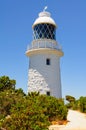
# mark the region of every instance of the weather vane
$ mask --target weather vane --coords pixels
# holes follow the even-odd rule
[[[46,5],[43,10],[44,13],[46,11],[48,7]]]

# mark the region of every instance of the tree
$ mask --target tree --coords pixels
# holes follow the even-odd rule
[[[66,100],[71,103],[71,102],[75,102],[75,97],[68,95],[66,95]]]
[[[68,95],[66,95],[66,100],[69,102],[66,104],[67,108],[71,109],[75,109],[76,108],[75,103],[76,105],[76,101],[75,97]]]
[[[16,81],[15,80],[11,80],[8,76],[1,76],[0,79],[0,91],[2,91],[10,89],[15,89]]]

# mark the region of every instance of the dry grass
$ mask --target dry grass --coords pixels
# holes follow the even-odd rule
[[[51,124],[54,125],[65,125],[70,121],[66,120],[62,120],[60,121],[52,121]]]

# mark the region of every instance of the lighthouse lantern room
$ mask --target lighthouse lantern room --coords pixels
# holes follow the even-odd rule
[[[56,40],[56,30],[57,26],[54,20],[51,18],[51,14],[44,9],[43,12],[40,12],[38,17],[33,24],[32,28],[33,30],[33,40],[31,44],[27,49],[26,54],[29,58],[29,62],[28,79],[28,91],[29,93],[34,92],[38,92],[41,94],[45,94],[53,96],[58,98],[62,98],[61,85],[60,67],[60,57],[64,55],[63,54],[62,50],[60,46]]]

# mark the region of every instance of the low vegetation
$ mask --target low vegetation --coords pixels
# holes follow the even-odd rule
[[[31,93],[27,95],[24,93],[22,89],[16,89],[16,82],[15,80],[11,80],[10,78],[6,76],[2,76],[1,78],[0,76],[0,129],[9,130],[48,130],[48,126],[50,125],[52,121],[58,120],[59,121],[66,120],[67,116],[67,112],[68,112],[67,108],[64,103],[64,100],[60,99],[58,99],[54,97],[43,95],[39,95],[39,93]]]
[[[67,122],[67,115],[68,109],[72,109],[81,111],[82,112],[86,113],[86,97],[81,97],[77,100],[76,101],[75,97],[68,95],[67,94],[66,99],[68,102],[65,106],[64,101],[63,99],[58,99],[54,97],[43,95],[38,94],[40,93],[31,93],[27,95],[25,94],[21,88],[20,89],[16,89],[16,81],[11,79],[7,76],[3,76],[1,77],[0,78],[0,130],[48,130],[49,125],[59,123],[57,124],[62,124]]]
[[[73,96],[67,95],[66,98],[66,100],[69,102],[66,104],[67,108],[80,111],[81,112],[86,113],[86,97],[81,96],[80,98],[76,100]]]

